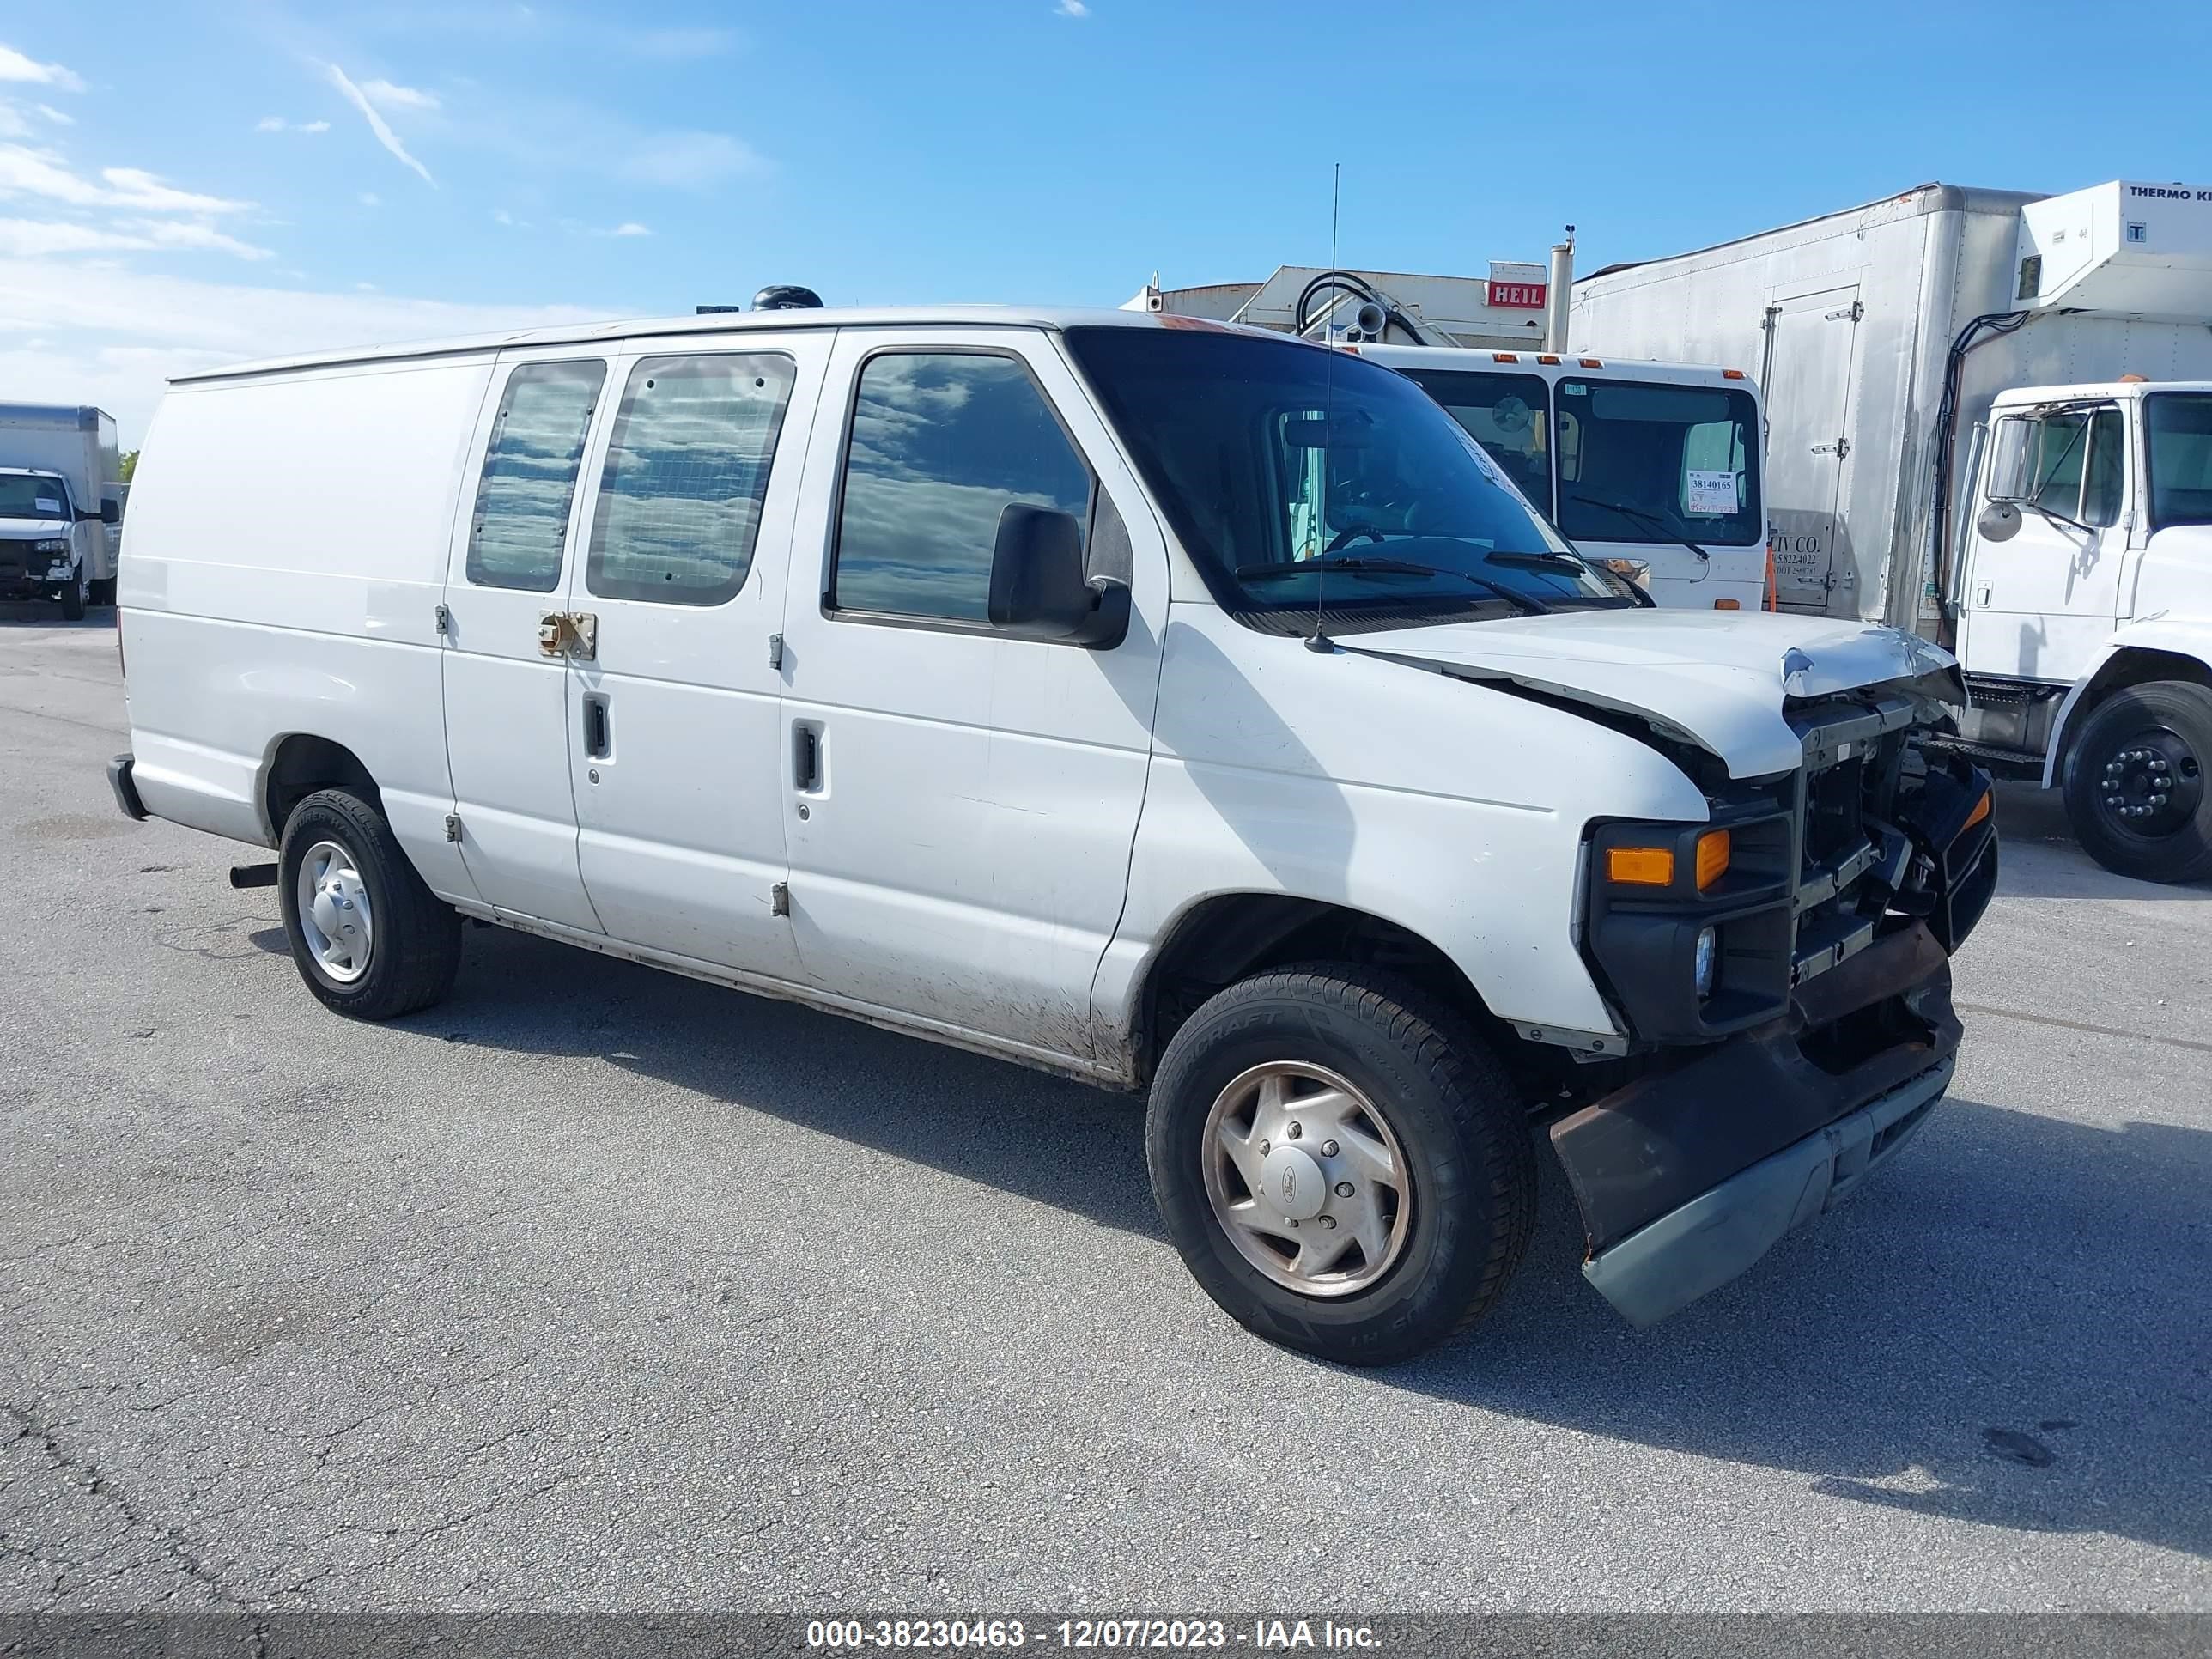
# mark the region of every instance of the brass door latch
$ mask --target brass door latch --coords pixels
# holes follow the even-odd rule
[[[597,618],[593,613],[562,612],[542,615],[538,629],[538,646],[541,654],[547,657],[565,656],[572,659],[587,661],[596,659]]]

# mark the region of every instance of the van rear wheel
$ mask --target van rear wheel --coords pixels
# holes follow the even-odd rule
[[[1219,1306],[1259,1335],[1328,1360],[1369,1366],[1401,1361],[1457,1333],[1493,1304],[1523,1255],[1532,1231],[1537,1175],[1524,1113],[1501,1066],[1466,1021],[1407,982],[1359,965],[1322,963],[1269,972],[1232,986],[1202,1006],[1170,1042],[1154,1080],[1147,1120],[1148,1162],[1161,1214],[1188,1267]]]
[[[2065,781],[2065,801],[2076,836],[2100,864],[2118,874],[2167,884],[2212,878],[2212,790],[2204,771],[2212,765],[2212,689],[2190,682],[2148,682],[2118,690],[2094,710],[2069,758]]]
[[[295,808],[285,827],[280,857],[278,888],[284,926],[295,963],[308,988],[331,1009],[354,1018],[380,1021],[420,1011],[444,999],[453,982],[459,959],[459,918],[429,891],[376,808],[348,791],[327,790],[309,795]]]

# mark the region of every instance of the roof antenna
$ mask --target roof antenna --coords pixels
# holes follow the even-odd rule
[[[1324,313],[1322,342],[1324,351],[1324,410],[1319,471],[1320,497],[1316,514],[1316,536],[1326,534],[1329,471],[1328,441],[1333,430],[1333,374],[1334,349],[1328,341],[1332,325]],[[1330,653],[1336,648],[1326,633],[1324,603],[1327,550],[1326,543],[1316,555],[1316,618],[1314,633],[1304,642],[1309,651]],[[1333,164],[1330,269],[1338,269],[1341,161]]]

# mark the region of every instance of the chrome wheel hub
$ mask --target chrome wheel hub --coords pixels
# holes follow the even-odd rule
[[[351,983],[367,972],[374,945],[374,921],[368,892],[349,849],[333,841],[320,841],[310,848],[300,865],[295,889],[299,920],[305,941],[323,972],[336,983]]]
[[[1343,1077],[1315,1065],[1285,1061],[1254,1067],[1232,1080],[1212,1104],[1205,1126],[1202,1151],[1206,1194],[1215,1218],[1244,1260],[1273,1281],[1304,1295],[1324,1297],[1348,1295],[1373,1285],[1396,1263],[1410,1229],[1413,1194],[1402,1148],[1382,1110]]]

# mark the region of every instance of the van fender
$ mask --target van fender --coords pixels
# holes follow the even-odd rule
[[[2088,671],[2074,684],[2059,708],[2045,757],[2042,787],[2054,787],[2063,781],[2063,766],[2071,734],[2078,729],[2076,720],[2118,685],[2179,678],[2192,678],[2212,684],[2212,621],[2176,617],[2161,612],[2120,626],[2105,642]],[[2181,672],[2135,672],[2146,653],[2182,661],[2169,665]]]

